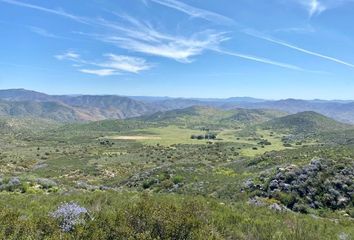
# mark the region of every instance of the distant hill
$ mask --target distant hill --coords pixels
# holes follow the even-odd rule
[[[92,131],[105,132],[123,132],[128,130],[155,127],[160,127],[172,125],[183,127],[198,129],[204,127],[214,131],[226,127],[238,127],[256,123],[260,123],[286,114],[272,110],[262,110],[252,109],[250,110],[240,109],[228,111],[210,107],[198,106],[188,107],[188,108],[172,110],[163,112],[159,112],[144,116],[122,120],[105,120],[92,122],[81,124],[69,124],[62,128],[62,132],[68,132],[83,131],[88,132]]]
[[[230,110],[234,113],[233,114],[229,119],[230,120],[241,122],[246,124],[249,123],[253,124],[260,123],[279,117],[281,117],[287,115],[286,113],[275,110],[259,109],[243,109],[242,108],[238,109]]]
[[[0,90],[0,99],[6,100],[9,101],[53,101],[54,98],[52,96],[42,93],[34,91],[22,89],[9,89],[7,90]]]
[[[185,108],[181,109],[177,109],[168,111],[161,111],[150,115],[139,118],[145,121],[181,121],[191,119],[191,118],[195,118],[200,120],[204,118],[211,119],[209,120],[216,119],[224,119],[226,114],[227,116],[227,112],[216,108],[201,106],[194,106]]]
[[[95,121],[107,119],[122,119],[135,117],[156,112],[155,107],[142,102],[131,99],[127,97],[115,96],[98,96],[82,95],[74,96],[68,95],[54,96],[22,89],[13,89],[9,90],[0,90],[0,116],[17,117],[21,117],[44,118],[62,122],[85,121]]]
[[[88,113],[94,120],[115,119],[122,119],[140,116],[151,113],[155,111],[154,107],[142,102],[131,99],[127,97],[116,96],[112,95],[98,96],[83,95],[81,96],[70,97],[66,96],[58,97],[60,101],[66,104],[83,110]]]
[[[158,101],[150,102],[154,107],[160,111],[166,111],[178,109],[184,109],[189,107],[198,106],[202,106],[209,107],[214,105],[211,103],[193,99],[177,98],[173,98],[175,99],[165,99]]]
[[[259,109],[272,109],[285,112],[292,113],[297,113],[307,111],[313,111],[342,122],[349,123],[354,123],[354,103],[350,101],[342,101],[336,100],[332,101],[318,100],[308,100],[288,99],[283,100],[274,101],[254,102],[245,102],[234,104],[236,103],[226,103],[221,106],[221,108],[230,109],[236,108]]]
[[[0,99],[13,102],[40,102],[38,103],[51,102],[76,113],[66,113],[66,116],[62,117],[57,116],[56,119],[62,119],[66,121],[95,121],[109,119],[122,119],[150,115],[154,113],[187,108],[196,106],[214,108],[222,110],[257,109],[265,109],[278,111],[292,114],[307,111],[313,111],[342,122],[347,123],[354,123],[354,101],[335,100],[331,101],[318,99],[312,100],[289,99],[273,101],[247,97],[235,97],[222,99],[214,98],[182,98],[160,97],[146,97],[142,96],[134,97],[128,97],[113,95],[51,95],[23,89],[10,89],[8,90],[0,90]],[[252,119],[258,122],[264,121],[261,117],[257,120],[246,112],[241,113],[233,119],[243,120]]]
[[[23,117],[36,118],[49,119],[62,122],[67,122],[84,120],[88,118],[87,114],[69,106],[67,106],[57,102],[45,102],[23,101],[0,101],[0,116],[5,117],[14,117],[25,118]]]
[[[231,126],[240,126],[261,123],[277,117],[283,116],[287,115],[278,111],[272,110],[246,109],[223,110],[217,108],[201,106],[188,107],[188,108],[173,110],[162,112],[158,112],[148,116],[145,116],[138,118],[144,121],[153,122],[157,122],[171,124],[191,126],[212,126],[216,127]]]
[[[58,127],[58,125],[56,122],[44,119],[32,118],[16,118],[0,117],[0,132],[1,134],[18,133],[31,132],[43,130],[46,130],[51,127]]]
[[[304,112],[293,114],[271,120],[261,125],[262,127],[267,128],[278,131],[287,131],[295,133],[312,133],[327,132],[336,130],[340,130],[352,128],[353,126],[346,124],[338,122],[332,119],[325,116],[312,111]]]

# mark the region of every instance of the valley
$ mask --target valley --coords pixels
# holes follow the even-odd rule
[[[43,118],[42,111],[27,114],[9,111],[0,121],[0,223],[0,236],[4,239],[62,239],[329,239],[352,239],[354,235],[354,126],[344,122],[340,122],[313,111],[304,111],[294,114],[276,110],[244,108],[225,109],[221,107],[193,105],[183,108],[135,113],[121,119],[103,119],[98,121],[78,120],[68,122],[66,118]],[[64,202],[75,202],[86,208],[90,215],[83,224],[79,224],[73,231],[62,233],[57,223],[48,215]],[[123,104],[114,102],[98,108],[121,109]],[[22,95],[5,100],[16,106],[18,100],[24,100]],[[39,94],[38,101],[29,101],[33,104],[41,102],[43,96]],[[60,109],[57,116],[63,116]]]

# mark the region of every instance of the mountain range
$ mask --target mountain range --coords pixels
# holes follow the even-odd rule
[[[307,111],[312,111],[345,123],[354,123],[354,101],[328,100],[301,100],[295,99],[273,100],[267,100],[248,97],[235,97],[223,99],[207,98],[182,98],[160,97],[129,96],[107,95],[50,95],[34,91],[22,89],[10,89],[6,90],[0,90],[0,116],[5,117],[35,117],[63,122],[90,121],[95,121],[109,119],[124,119],[150,115],[171,110],[182,109],[195,106],[200,106],[211,107],[223,110],[248,109],[263,109],[274,110],[291,114]]]

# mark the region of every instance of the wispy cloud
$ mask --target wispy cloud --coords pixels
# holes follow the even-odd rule
[[[85,60],[78,54],[72,51],[69,51],[63,54],[54,56],[59,60],[67,60],[71,61],[75,63],[74,67],[80,68],[79,71],[85,73],[94,74],[99,76],[103,76],[116,75],[124,73],[134,73],[136,74],[142,71],[150,69],[152,66],[152,64],[147,63],[145,59],[134,57],[122,55],[108,54],[103,55],[106,59],[102,61],[89,61]],[[94,69],[90,68],[94,66]]]
[[[193,34],[190,38],[169,35],[158,31],[149,23],[143,23],[129,16],[119,16],[131,24],[130,26],[124,25],[125,27],[119,25],[119,23],[105,22],[106,26],[118,31],[116,34],[107,36],[95,36],[104,41],[105,41],[117,44],[120,47],[139,52],[154,55],[170,58],[185,63],[189,63],[192,61],[191,57],[198,55],[207,50],[252,61],[253,61],[296,71],[306,71],[302,68],[291,64],[276,61],[261,57],[224,50],[219,46],[223,42],[229,40],[226,33],[209,30]]]
[[[117,75],[117,72],[115,70],[111,69],[79,69],[79,71],[83,73],[95,75],[103,77],[104,76],[108,76]]]
[[[326,6],[322,4],[319,0],[307,0],[308,4],[308,7],[309,15],[312,16],[316,14],[319,14],[326,10]]]
[[[142,71],[150,69],[152,65],[147,63],[146,60],[141,58],[128,56],[111,54],[107,54],[104,56],[108,58],[108,60],[100,63],[95,63],[97,66],[110,68],[121,72],[138,73]]]
[[[79,62],[83,61],[80,56],[80,55],[76,53],[73,51],[68,51],[64,53],[59,55],[55,55],[55,59],[56,58],[59,60],[68,60],[72,61]]]
[[[46,30],[42,28],[31,26],[28,27],[30,31],[44,37],[53,38],[61,38],[61,37],[49,32]]]
[[[232,19],[217,13],[210,11],[191,6],[183,2],[175,0],[149,0],[151,1],[164,6],[177,10],[195,18],[201,18],[211,22],[230,25],[235,24],[234,20],[232,20]]]
[[[82,23],[88,24],[88,23],[87,19],[68,13],[62,10],[57,10],[43,7],[36,5],[31,4],[15,0],[0,0],[0,2],[2,2],[23,7],[32,9],[48,13],[56,15],[63,17]]]
[[[67,18],[77,22],[103,28],[103,29],[110,30],[110,34],[103,35],[93,34],[99,40],[106,42],[113,43],[118,47],[131,51],[173,59],[177,61],[187,63],[192,62],[192,57],[202,54],[208,47],[213,47],[228,39],[223,33],[217,32],[210,30],[196,33],[189,37],[181,36],[176,36],[156,30],[150,23],[140,21],[127,15],[119,16],[122,21],[118,22],[114,22],[103,19],[91,19],[84,17],[74,15],[61,10],[56,10],[13,0],[0,0],[0,2],[3,2],[40,11]],[[202,18],[225,20],[222,16],[198,9],[194,9],[194,16],[204,17]],[[194,8],[188,8],[188,5],[181,4],[181,6],[184,10],[186,6],[189,11]],[[37,33],[47,34],[49,33],[36,29]],[[173,0],[171,3],[179,4],[179,2]]]
[[[300,67],[294,65],[276,61],[269,59],[256,56],[249,55],[235,52],[224,50],[219,49],[215,49],[216,52],[223,54],[240,58],[252,61],[254,61],[262,63],[279,67],[292,70],[301,71],[306,71],[306,70]]]
[[[300,4],[306,8],[310,17],[318,15],[330,9],[343,5],[343,4],[352,3],[354,2],[353,0],[293,0],[296,2],[299,4]]]
[[[353,68],[354,68],[354,64],[344,61],[340,59],[329,56],[316,52],[299,47],[288,43],[281,40],[275,39],[273,38],[251,30],[245,30],[244,32],[247,34],[257,38],[283,46],[303,53],[321,58],[327,60],[340,64]]]
[[[120,22],[109,21],[102,19],[92,19],[71,14],[61,10],[56,10],[22,2],[15,0],[0,0],[0,2],[3,2],[40,11],[67,18],[80,23],[101,28],[102,32],[110,32],[107,34],[89,34],[81,33],[95,38],[100,41],[113,44],[117,47],[130,51],[172,59],[184,63],[189,63],[193,61],[193,57],[199,55],[208,50],[249,60],[289,69],[302,71],[302,68],[290,64],[274,61],[266,58],[233,52],[220,50],[221,43],[228,40],[227,33],[209,29],[201,32],[197,32],[188,36],[174,35],[158,30],[150,22],[144,22],[127,15],[116,15],[120,18]],[[87,68],[80,69],[81,72],[105,76],[123,73],[123,72],[136,73],[153,67],[141,58],[109,54],[104,56],[109,60],[98,62],[86,61],[78,54],[74,52],[68,52],[64,54],[55,56],[58,60],[69,60],[75,62],[78,68],[83,65],[96,67],[95,69]],[[216,13],[190,6],[182,2],[175,0],[149,0],[154,2],[177,10],[185,13],[192,17],[202,18],[212,22],[225,23],[234,23],[232,19],[226,17]],[[43,34],[49,34],[38,29],[37,32]]]
[[[279,33],[277,32],[290,33],[302,34],[315,33],[316,31],[316,29],[310,25],[302,27],[295,27],[281,28],[273,30],[272,32]]]
[[[193,61],[193,57],[201,54],[206,50],[217,47],[224,41],[229,39],[224,32],[218,32],[211,30],[207,30],[195,33],[188,37],[169,34],[158,30],[152,26],[152,24],[140,21],[130,16],[119,16],[123,20],[119,22],[112,22],[100,19],[99,24],[111,30],[109,34],[101,35],[92,35],[97,39],[102,41],[111,43],[121,48],[136,52],[173,59],[174,60],[185,63],[189,63]]]

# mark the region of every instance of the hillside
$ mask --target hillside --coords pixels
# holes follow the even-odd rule
[[[53,99],[53,97],[49,95],[42,93],[34,91],[23,89],[9,89],[5,90],[0,90],[0,99],[1,99],[9,101],[52,101]]]
[[[154,107],[142,102],[131,99],[127,97],[115,96],[92,96],[88,95],[72,96],[67,95],[55,96],[48,95],[38,92],[21,89],[12,89],[8,90],[0,90],[0,116],[11,117],[23,117],[42,118],[49,119],[61,122],[86,121],[95,121],[107,119],[122,119],[134,117],[152,113],[156,111]]]
[[[295,133],[310,133],[327,132],[337,130],[341,130],[351,128],[352,126],[347,124],[341,123],[334,120],[323,115],[311,111],[307,111],[286,116],[274,119],[262,124],[262,127],[270,129],[277,131],[289,131]]]
[[[142,102],[131,99],[127,97],[115,96],[111,95],[103,96],[97,96],[83,95],[73,97],[63,96],[57,97],[60,101],[70,106],[76,107],[86,111],[94,120],[113,119],[122,119],[140,116],[146,114],[154,112],[154,108]]]
[[[43,130],[47,130],[50,128],[59,126],[57,122],[49,120],[44,119],[32,118],[16,118],[0,117],[0,133],[3,134],[16,133],[27,134],[30,132],[37,132]]]
[[[347,123],[354,123],[354,103],[351,101],[345,101],[335,100],[331,101],[325,100],[305,100],[291,99],[277,100],[273,101],[246,97],[237,97],[221,99],[211,98],[181,98],[159,97],[128,97],[113,95],[50,95],[38,92],[22,89],[11,89],[7,90],[0,90],[0,99],[7,101],[18,102],[53,102],[70,107],[80,115],[75,121],[93,121],[109,119],[122,119],[134,117],[150,115],[153,113],[187,108],[195,106],[214,108],[225,110],[256,109],[268,109],[293,114],[306,111],[313,111],[342,122]],[[241,116],[245,113],[240,113],[239,118],[236,115],[234,119],[245,120],[253,116]],[[262,118],[258,120],[254,119],[257,122],[263,122]]]
[[[61,122],[68,122],[85,120],[90,117],[85,113],[78,110],[74,108],[57,102],[46,102],[24,101],[0,101],[0,116],[5,117],[17,117],[22,118],[26,117],[33,118],[40,118],[53,120]]]
[[[351,101],[340,101],[336,100],[332,101],[318,100],[309,100],[287,99],[282,100],[273,101],[253,102],[226,103],[221,106],[221,108],[228,109],[239,108],[239,107],[251,109],[272,109],[289,113],[293,114],[306,111],[313,111],[342,122],[349,123],[354,123],[354,103]]]
[[[218,129],[227,127],[236,128],[247,125],[250,125],[267,121],[274,118],[286,115],[287,114],[277,111],[271,110],[249,109],[244,109],[224,110],[212,107],[200,106],[193,106],[187,108],[154,113],[154,114],[137,118],[145,122],[164,124],[167,125],[171,124],[194,128],[199,127],[205,127],[211,129]]]
[[[286,114],[286,113],[274,110],[260,109],[244,109],[240,108],[240,109],[231,110],[232,114],[232,116],[227,120],[230,120],[244,123],[245,124],[252,124],[261,123],[278,117],[282,117],[288,114]]]

